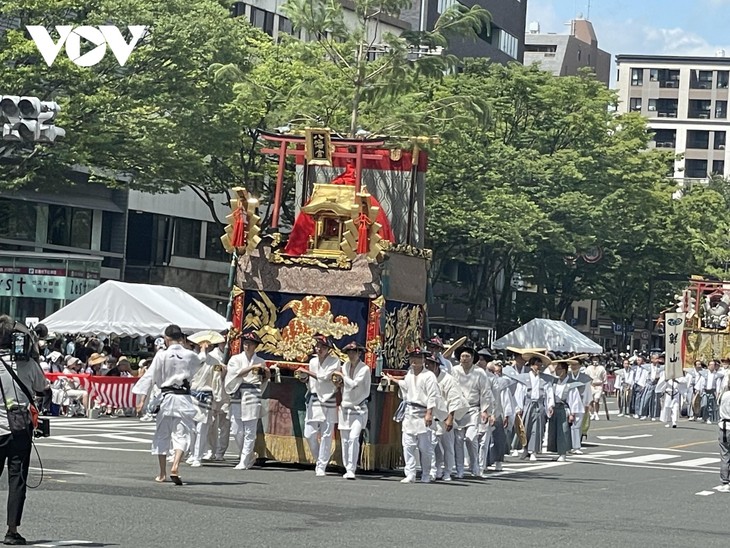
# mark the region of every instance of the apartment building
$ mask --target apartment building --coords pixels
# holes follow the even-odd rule
[[[721,50],[716,57],[694,57],[635,55],[618,55],[616,59],[618,71],[619,112],[636,112],[647,118],[654,135],[652,146],[670,149],[680,155],[675,162],[674,177],[679,180],[705,179],[714,174],[730,177],[730,156],[726,147],[727,134],[730,129],[728,121],[728,89],[730,82],[730,59]]]
[[[293,28],[292,22],[280,11],[286,0],[248,0],[233,2],[231,8],[231,15],[235,17],[246,17],[252,25],[261,29],[276,40],[283,34],[289,34],[306,40],[310,38]],[[368,39],[376,44],[381,43],[382,34],[389,33],[398,35],[412,27],[401,19],[382,14],[378,18],[378,23],[370,26]],[[345,21],[355,23],[354,3],[349,0],[340,0],[345,10]]]
[[[476,40],[455,38],[451,40],[450,52],[460,58],[473,57],[487,57],[497,63],[506,64],[510,62],[523,62],[524,53],[527,0],[459,0],[457,1],[467,7],[479,5],[489,11],[492,17],[490,32],[482,35]],[[413,29],[431,30],[442,13],[458,0],[414,0],[412,8],[401,13],[401,20],[410,23]]]
[[[543,69],[557,76],[576,76],[582,68],[590,68],[595,74],[597,79],[608,86],[610,79],[610,70],[611,58],[609,53],[600,49],[595,31],[591,22],[585,19],[575,19],[570,22],[570,34],[542,33],[538,22],[530,23],[528,32],[525,37],[525,44],[524,65],[531,65],[536,63]]]

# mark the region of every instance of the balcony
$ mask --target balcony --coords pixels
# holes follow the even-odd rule
[[[659,87],[662,88],[679,88],[679,81],[677,80],[659,80]]]
[[[657,111],[657,117],[676,118],[677,116],[677,111]]]

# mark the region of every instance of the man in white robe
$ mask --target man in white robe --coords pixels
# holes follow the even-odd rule
[[[524,422],[526,432],[527,442],[522,458],[529,458],[533,462],[537,461],[536,455],[542,451],[542,443],[545,433],[546,421],[553,415],[554,395],[552,384],[542,374],[542,369],[549,366],[551,362],[550,358],[540,353],[530,352],[523,355],[530,369],[526,382],[526,388],[527,392],[525,401]]]
[[[437,404],[437,409],[434,413],[433,443],[434,455],[432,460],[431,479],[436,480],[451,481],[455,464],[454,443],[454,421],[468,411],[468,405],[454,377],[442,369],[435,357],[426,357],[426,366],[437,378],[440,393],[440,397]]]
[[[212,416],[211,422],[208,431],[208,450],[203,457],[204,460],[222,461],[228,448],[231,432],[230,407],[230,398],[226,391],[222,389],[221,394],[221,400],[214,399],[213,405],[211,410]],[[218,364],[224,364],[224,356],[223,354],[225,343],[221,343],[208,353],[208,359],[216,360]],[[225,367],[221,370],[223,383],[227,373]]]
[[[634,384],[632,398],[632,402],[634,410],[634,419],[646,420],[646,416],[641,416],[644,393],[647,388],[648,376],[649,374],[642,357],[638,355],[635,366],[633,366],[634,372],[633,378]]]
[[[472,348],[464,346],[456,350],[455,354],[459,359],[460,363],[452,369],[452,374],[457,381],[464,397],[469,405],[469,411],[455,425],[455,454],[457,474],[457,479],[462,479],[464,475],[465,463],[465,444],[469,459],[469,466],[474,477],[482,477],[479,459],[479,424],[486,424],[490,419],[494,421],[495,403],[490,383],[484,370],[475,366],[477,355],[476,351]]]
[[[571,442],[572,448],[570,452],[577,455],[583,454],[582,449],[583,424],[586,423],[586,433],[590,425],[590,415],[588,414],[593,396],[590,384],[584,384],[577,389],[583,403],[583,408],[579,410],[574,410],[574,419],[570,425],[571,435]],[[576,383],[589,376],[580,374],[583,373],[581,364],[579,360],[569,359],[566,362],[569,369],[567,375],[570,383]]]
[[[138,381],[133,389],[133,393],[140,395],[148,394],[150,386],[158,386],[162,393],[156,420],[156,428],[152,443],[152,454],[158,456],[159,473],[154,481],[163,482],[167,480],[166,463],[167,455],[172,446],[174,455],[170,471],[170,479],[177,485],[183,485],[179,475],[179,466],[184,453],[190,449],[193,434],[195,427],[194,420],[197,410],[190,393],[190,384],[201,364],[198,355],[184,347],[185,336],[178,325],[170,325],[165,330],[166,350],[157,353],[143,378]],[[142,410],[143,398],[138,404],[138,413]]]
[[[232,357],[228,362],[225,383],[225,390],[230,396],[230,416],[232,423],[232,432],[240,451],[239,463],[233,468],[240,470],[250,469],[255,462],[256,458],[254,451],[257,433],[257,429],[262,407],[261,399],[270,379],[271,373],[264,359],[257,355],[256,350],[261,341],[257,334],[253,331],[246,331],[241,335],[242,352]]]
[[[603,388],[607,378],[607,373],[605,367],[598,362],[598,357],[593,357],[590,365],[586,367],[586,374],[592,379],[591,384],[590,418],[595,421],[599,421],[600,403],[603,394]]]
[[[365,348],[353,341],[345,346],[342,351],[348,355],[348,360],[343,364],[341,369],[334,372],[333,376],[335,380],[339,379],[337,384],[341,384],[342,394],[338,417],[338,427],[340,434],[343,464],[346,471],[343,477],[349,480],[357,479],[355,473],[360,453],[360,435],[367,425],[368,417],[368,405],[371,388],[371,368],[361,360]]]
[[[557,378],[552,387],[554,395],[553,411],[550,415],[550,422],[548,432],[548,451],[558,453],[557,461],[563,463],[566,459],[566,455],[572,446],[571,433],[571,425],[578,420],[576,415],[584,413],[584,401],[580,394],[575,382],[571,381],[568,371],[567,360],[559,360],[552,362],[556,365],[555,370]]]
[[[333,381],[333,373],[340,369],[340,360],[331,352],[335,345],[330,338],[322,335],[315,335],[315,356],[311,359],[307,368],[301,368],[297,370],[302,379],[308,381],[309,399],[307,404],[304,434],[316,463],[315,470],[316,477],[324,477],[326,468],[331,456],[333,429],[337,421],[336,387]]]
[[[696,411],[700,408],[699,403],[700,395],[697,389],[702,372],[704,369],[704,363],[700,360],[695,360],[693,369],[687,373],[688,384],[686,397],[688,413],[688,421],[693,421],[701,419]]]
[[[420,453],[420,461],[422,474],[421,483],[431,483],[430,473],[433,449],[432,430],[434,415],[440,396],[437,378],[433,373],[425,368],[425,358],[429,353],[425,350],[418,348],[409,353],[410,369],[404,378],[400,380],[388,374],[384,375],[392,382],[399,385],[404,410],[402,420],[402,442],[405,465],[404,469],[405,477],[400,483],[416,483],[416,453]]]

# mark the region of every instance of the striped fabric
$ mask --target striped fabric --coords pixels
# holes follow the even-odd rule
[[[60,373],[46,373],[46,377],[52,382],[60,378],[75,378],[79,383],[81,388],[85,390],[89,393],[90,399],[98,401],[100,405],[118,408],[128,408],[135,407],[136,397],[132,392],[132,388],[139,378],[135,377],[115,377],[83,375],[84,374],[72,375]]]

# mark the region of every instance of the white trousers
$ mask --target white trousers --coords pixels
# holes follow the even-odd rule
[[[454,429],[450,431],[445,431],[440,435],[434,435],[434,453],[432,477],[440,479],[445,476],[450,476],[453,472],[455,461],[455,456],[454,451],[455,447],[454,436]]]
[[[360,452],[360,435],[364,426],[363,422],[359,419],[351,420],[350,429],[340,429],[342,457],[343,464],[347,472],[355,473]]]
[[[487,430],[483,432],[479,440],[479,448],[478,461],[480,470],[487,470],[487,461],[489,448],[492,438],[492,434],[495,427],[487,426]]]
[[[466,444],[469,460],[469,464],[471,471],[474,475],[478,475],[480,471],[479,466],[478,443],[479,445],[478,432],[478,428],[475,424],[463,428],[455,430],[455,457],[457,476],[463,476],[465,464],[464,459],[464,447]]]
[[[309,445],[311,453],[316,461],[316,470],[324,472],[331,457],[331,451],[333,431],[335,423],[325,420],[323,421],[309,421],[305,424],[304,435]]]
[[[661,413],[661,418],[662,422],[669,422],[671,419],[671,424],[676,425],[679,415],[679,404],[678,399],[672,402],[670,407],[662,406]]]
[[[240,463],[250,467],[253,465],[253,456],[257,433],[258,419],[253,419],[244,421],[238,416],[234,416],[231,430],[240,451]]]
[[[219,411],[215,412],[210,411],[213,415],[213,419],[208,430],[208,445],[215,458],[223,458],[228,448],[231,431],[231,422],[226,412]]]
[[[581,449],[582,445],[581,443],[582,431],[583,414],[575,414],[575,418],[573,423],[570,428],[571,436],[571,448],[577,450]]]
[[[202,421],[197,423],[196,422],[195,434],[195,438],[193,443],[192,458],[197,461],[201,460],[207,449],[208,443],[207,439],[209,427],[209,421]]]
[[[163,416],[158,413],[156,421],[156,429],[152,441],[152,448],[151,453],[154,455],[167,455],[170,449],[186,452],[190,449],[195,428],[194,422],[186,418],[174,416]]]
[[[412,434],[402,433],[402,441],[405,465],[404,469],[406,478],[415,480],[416,476],[416,452],[420,453],[420,462],[422,473],[422,481],[430,479],[430,473],[433,450],[432,431],[427,431],[419,434]]]

